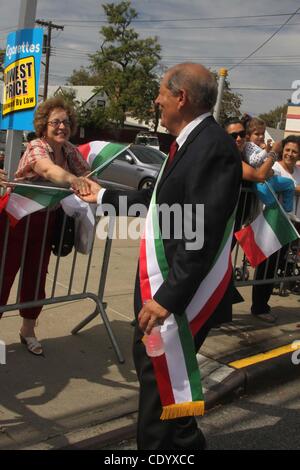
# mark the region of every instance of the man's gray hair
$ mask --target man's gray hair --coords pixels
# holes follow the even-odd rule
[[[170,70],[170,76],[167,83],[168,89],[176,96],[180,89],[186,89],[190,103],[198,110],[202,111],[205,110],[209,111],[213,109],[217,99],[218,89],[217,82],[214,76],[211,72],[207,71],[207,74],[203,75],[191,73],[188,67],[184,67],[184,63],[171,69]]]

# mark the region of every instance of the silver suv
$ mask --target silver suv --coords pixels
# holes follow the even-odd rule
[[[140,144],[144,145],[149,146],[156,149],[156,150],[160,150],[159,141],[158,137],[156,134],[149,132],[142,132],[142,131],[138,133],[135,139],[135,144]]]

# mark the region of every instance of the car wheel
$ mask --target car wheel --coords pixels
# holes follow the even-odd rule
[[[144,181],[143,179],[139,185],[139,189],[147,189],[153,187],[154,183],[154,179],[152,178],[145,178]]]

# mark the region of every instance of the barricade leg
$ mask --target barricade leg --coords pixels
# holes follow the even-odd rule
[[[99,313],[98,308],[97,306],[96,308],[93,313],[92,313],[89,315],[71,330],[71,334],[75,334],[77,333],[88,324],[95,318],[97,317]],[[104,310],[106,308],[107,304],[101,302],[103,306]]]
[[[108,230],[108,235],[106,240],[103,258],[98,291],[98,297],[94,299],[96,303],[96,308],[93,313],[89,315],[77,325],[72,329],[71,333],[74,334],[78,333],[82,328],[88,324],[95,318],[100,314],[117,356],[120,363],[124,363],[125,361],[122,355],[110,325],[110,323],[105,310],[107,304],[103,302],[103,297],[104,293],[109,262],[112,242],[112,237],[115,224],[115,218],[110,216]]]

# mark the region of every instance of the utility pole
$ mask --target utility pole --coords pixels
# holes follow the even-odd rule
[[[228,74],[228,72],[226,68],[221,68],[219,71],[219,75],[218,92],[217,99],[214,111],[214,117],[217,122],[219,121],[220,112],[221,108],[223,94],[224,88],[225,80]]]
[[[63,30],[65,26],[56,25],[52,23],[52,21],[47,22],[47,21],[40,20],[36,20],[36,23],[42,26],[46,26],[48,29],[46,47],[46,55],[45,68],[44,87],[44,91],[43,96],[44,102],[47,98],[48,91],[49,69],[50,62],[51,46],[51,35],[52,29]]]

